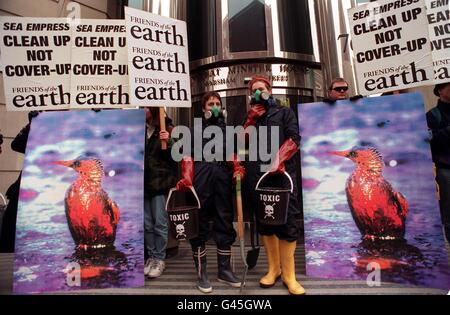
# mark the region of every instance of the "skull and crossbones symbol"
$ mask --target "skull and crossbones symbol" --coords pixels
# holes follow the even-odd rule
[[[185,233],[185,226],[184,226],[186,222],[181,223],[183,224],[178,224],[174,223],[176,227],[176,233],[177,233],[176,237],[177,239],[182,237],[185,238],[187,237]]]
[[[271,205],[270,204],[268,205],[264,203],[265,207],[265,214],[264,219],[269,218],[273,219],[274,221],[275,219],[274,215],[273,217],[274,212],[274,208],[273,208],[275,204],[275,203]]]

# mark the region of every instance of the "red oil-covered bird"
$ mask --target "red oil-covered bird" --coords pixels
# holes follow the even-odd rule
[[[383,159],[378,150],[372,147],[356,147],[348,151],[331,152],[332,154],[348,158],[356,164],[356,168],[346,182],[346,191],[348,204],[355,222],[365,240],[386,240],[403,239],[405,232],[405,223],[408,212],[408,203],[404,196],[399,192],[395,191],[391,184],[384,179],[382,173],[384,165]]]
[[[64,161],[56,161],[55,164],[62,165],[74,169],[79,175],[78,177],[68,189],[65,198],[65,208],[69,229],[76,245],[80,248],[84,249],[109,247],[114,245],[117,227],[120,217],[120,212],[116,203],[112,201],[102,187],[102,180],[104,173],[102,163],[99,159],[80,157],[74,160]]]

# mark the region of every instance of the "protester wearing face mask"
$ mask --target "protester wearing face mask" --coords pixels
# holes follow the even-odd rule
[[[226,157],[226,126],[225,119],[226,113],[222,107],[221,97],[215,92],[209,92],[204,95],[201,102],[203,111],[202,130],[193,131],[192,135],[203,133],[207,127],[218,127],[222,130],[223,145],[214,148],[215,152],[211,152],[215,158],[208,159],[204,156],[202,161],[193,161],[192,157],[185,157],[181,165],[183,177],[177,184],[177,191],[188,191],[193,186],[199,198],[201,207],[199,211],[199,236],[190,240],[194,262],[197,273],[197,288],[204,293],[210,293],[213,289],[208,277],[207,270],[206,244],[209,234],[209,221],[213,220],[213,237],[217,247],[218,281],[225,283],[233,287],[240,287],[241,283],[239,279],[234,273],[231,266],[231,247],[237,237],[233,226],[234,216],[232,186],[237,174],[244,178],[244,170],[240,165],[237,157]],[[205,145],[212,140],[203,138],[202,149],[204,153]]]
[[[219,123],[219,120],[222,120],[223,123],[226,118],[227,117],[227,113],[225,109],[222,109],[222,106],[220,100],[214,96],[213,96],[209,98],[209,99],[206,103],[203,109],[204,118],[211,123],[212,122]]]
[[[293,179],[297,179],[297,170],[293,156],[298,152],[301,138],[299,132],[298,123],[294,112],[289,108],[278,105],[272,95],[271,83],[265,76],[254,76],[248,85],[251,95],[251,106],[244,124],[245,129],[252,126],[256,129],[256,133],[250,134],[250,138],[259,136],[263,129],[267,128],[267,138],[269,142],[274,128],[278,128],[278,141],[277,154],[269,169],[270,174],[287,172]],[[294,260],[297,240],[299,236],[299,229],[297,225],[296,218],[300,211],[297,195],[298,191],[296,180],[293,180],[293,191],[289,196],[289,204],[286,224],[273,226],[257,222],[257,229],[263,241],[268,260],[268,273],[260,279],[260,287],[269,288],[275,285],[280,277],[291,295],[300,295],[306,292],[296,279],[295,266]],[[247,210],[258,203],[258,195],[255,189],[258,181],[264,173],[260,168],[269,163],[259,160],[246,162],[245,166],[247,174],[245,185]]]

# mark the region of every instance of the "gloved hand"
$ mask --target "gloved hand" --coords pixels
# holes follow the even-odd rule
[[[248,112],[247,119],[243,127],[244,127],[244,129],[250,126],[254,126],[259,118],[263,116],[266,112],[266,108],[262,105],[254,105]]]
[[[288,161],[290,159],[295,155],[299,148],[297,144],[290,138],[286,140],[280,148],[275,158],[275,159],[270,167],[269,172],[272,173],[281,172],[285,172],[285,167],[284,162]]]
[[[194,161],[192,157],[184,157],[181,163],[181,175],[182,179],[178,181],[178,182],[176,186],[176,190],[179,191],[185,192],[190,191],[193,186],[194,168]]]
[[[240,180],[243,181],[245,176],[245,169],[242,165],[238,155],[237,154],[233,154],[232,158],[227,162],[232,166],[233,170],[233,182],[236,183],[237,176],[240,175]]]
[[[328,104],[330,105],[334,105],[336,102],[336,100],[328,99],[330,98],[327,98],[323,99],[323,102]]]

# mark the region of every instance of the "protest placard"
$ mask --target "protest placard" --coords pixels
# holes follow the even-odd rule
[[[125,16],[127,35],[130,95],[131,104],[139,106],[168,107],[191,107],[191,100],[189,66],[187,32],[186,22],[181,21],[126,7]]]
[[[367,95],[374,94],[432,84],[434,83],[434,69],[429,36],[426,5],[424,0],[383,0],[356,7],[349,10],[349,15],[355,61],[355,66],[360,94]]]
[[[66,19],[38,18],[28,18],[4,16],[0,18],[0,27],[1,31],[0,46],[4,68],[3,75],[4,81],[5,99],[7,110],[19,111],[42,110],[54,110],[67,109],[70,104],[71,34],[71,27]]]
[[[72,36],[72,66],[71,89],[72,103],[70,108],[121,108],[125,107],[129,104],[128,83],[128,72],[126,39],[125,24],[123,20],[81,20],[80,24],[74,26]]]
[[[426,0],[429,29],[435,75],[436,84],[441,83],[448,82],[450,78],[450,9],[448,0]]]

